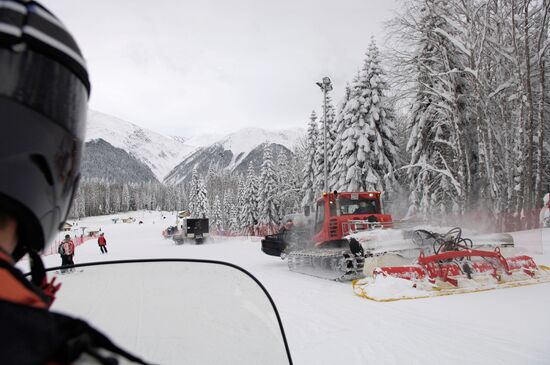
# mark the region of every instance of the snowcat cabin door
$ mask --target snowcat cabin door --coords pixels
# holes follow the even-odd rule
[[[316,209],[315,222],[314,233],[317,234],[322,231],[324,225],[325,217],[325,201],[323,200],[317,203]]]

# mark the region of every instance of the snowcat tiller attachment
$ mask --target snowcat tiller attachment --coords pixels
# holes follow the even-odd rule
[[[497,282],[512,280],[512,277],[517,278],[518,274],[524,274],[528,277],[534,277],[538,267],[530,256],[519,256],[506,259],[501,255],[499,247],[494,252],[477,250],[451,251],[429,256],[420,255],[417,265],[411,266],[381,267],[374,270],[373,275],[391,276],[414,281],[421,280],[427,280],[430,284],[435,285],[440,282],[444,282],[458,288],[458,278],[465,278],[472,281],[476,276],[490,274]],[[482,258],[482,260],[476,260],[476,258]]]
[[[406,299],[422,298],[434,296],[481,291],[492,289],[527,285],[545,282],[550,282],[550,268],[542,265],[538,267],[531,257],[525,255],[505,258],[498,247],[493,251],[476,250],[468,247],[468,239],[460,238],[460,230],[455,230],[446,235],[429,234],[432,241],[434,254],[427,256],[421,253],[415,265],[376,267],[371,276],[353,283],[355,293],[366,298],[379,301],[388,301]]]

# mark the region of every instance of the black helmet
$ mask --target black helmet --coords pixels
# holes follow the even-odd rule
[[[71,202],[78,185],[90,86],[85,62],[77,45],[63,24],[50,12],[34,1],[21,1],[5,0],[0,2],[0,117],[2,130],[0,134],[0,210],[15,217],[18,222],[18,244],[13,256],[17,260],[30,250],[37,251],[41,250],[63,223],[69,211]]]

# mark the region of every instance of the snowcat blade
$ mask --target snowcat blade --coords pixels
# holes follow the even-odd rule
[[[261,250],[266,254],[272,256],[276,256],[280,257],[288,245],[287,243],[279,233],[274,235],[269,235],[265,237],[265,238],[261,240]]]
[[[308,250],[298,250],[289,253],[287,258],[288,262],[288,266],[291,271],[331,280],[347,281],[364,277],[363,270],[364,258],[353,255],[350,250],[340,249],[310,249]]]

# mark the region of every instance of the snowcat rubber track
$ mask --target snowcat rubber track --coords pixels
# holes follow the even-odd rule
[[[287,254],[288,266],[291,271],[331,280],[344,281],[348,281],[363,278],[364,257],[354,255],[350,250],[340,248],[328,249],[316,249],[297,250]]]

